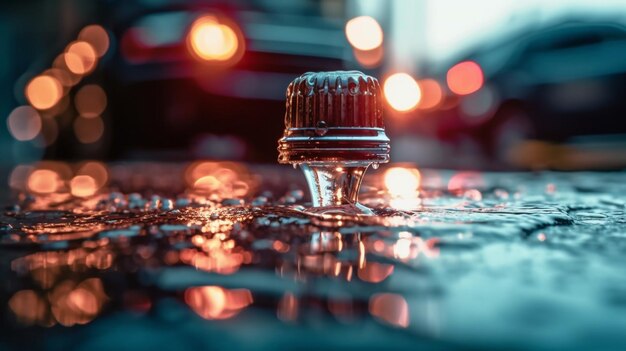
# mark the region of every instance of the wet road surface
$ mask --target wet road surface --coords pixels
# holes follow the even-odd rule
[[[619,349],[626,344],[626,173],[487,173],[420,170],[404,164],[369,171],[362,188],[361,202],[374,209],[376,216],[360,217],[308,214],[304,176],[288,167],[252,166],[226,162],[198,162],[190,165],[138,164],[96,165],[77,178],[82,168],[58,163],[14,172],[10,180],[14,200],[0,216],[0,294],[0,349],[92,350],[219,349],[379,349],[383,348],[456,349]]]

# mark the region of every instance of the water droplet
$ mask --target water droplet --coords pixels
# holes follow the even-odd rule
[[[319,136],[321,136],[325,135],[328,131],[328,127],[325,121],[319,121],[316,126],[315,131],[315,133]]]
[[[297,166],[299,166],[295,163],[292,164],[293,169],[297,169]]]
[[[379,168],[379,164],[377,163],[373,163],[372,166],[373,169],[375,170]]]

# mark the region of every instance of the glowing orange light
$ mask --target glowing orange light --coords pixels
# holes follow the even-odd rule
[[[102,26],[98,25],[90,25],[83,28],[80,32],[78,38],[83,41],[87,42],[91,45],[98,56],[101,57],[106,53],[109,47],[110,43],[109,36],[107,32]]]
[[[415,193],[419,188],[421,181],[421,176],[420,171],[414,168],[393,167],[386,170],[384,177],[384,183],[387,190],[391,195],[398,196],[402,196],[404,195],[409,196]]]
[[[38,109],[43,110],[48,109],[56,105],[61,98],[63,93],[63,89],[61,83],[54,77],[47,75],[40,75],[31,80],[26,87],[25,95],[32,106]]]
[[[371,297],[369,303],[369,310],[372,315],[389,324],[399,327],[406,328],[409,324],[409,314],[408,305],[405,299],[400,295],[389,293],[383,293],[381,294],[377,294]]]
[[[372,68],[377,66],[381,63],[384,56],[384,50],[382,46],[380,46],[372,50],[366,50],[353,49],[353,53],[356,59],[360,65],[366,68]]]
[[[41,170],[36,170],[30,174],[28,180],[27,185],[29,190],[35,193],[46,194],[56,192],[59,188],[61,183],[61,179],[58,173],[52,170],[44,169],[39,169]]]
[[[70,182],[70,191],[73,196],[80,197],[85,197],[92,196],[98,190],[98,186],[94,178],[90,176],[86,175],[79,175],[72,178]]]
[[[191,53],[202,60],[211,61],[227,61],[233,58],[238,52],[241,43],[233,26],[221,23],[213,16],[205,16],[198,19],[193,23],[189,32],[187,40]]]
[[[483,177],[480,173],[476,172],[467,171],[465,172],[460,172],[453,175],[450,179],[448,183],[448,191],[452,192],[456,192],[461,191],[466,189],[481,188],[485,188],[485,181]]]
[[[372,50],[382,45],[383,41],[383,31],[379,23],[374,18],[367,16],[360,16],[350,20],[346,23],[345,30],[346,36],[350,44],[356,49],[365,51]]]
[[[77,41],[70,44],[67,48],[64,57],[65,63],[70,71],[75,74],[83,75],[89,73],[95,68],[97,61],[97,54],[94,48],[88,42],[82,41]]]
[[[104,123],[100,117],[90,118],[79,117],[74,121],[73,128],[76,136],[78,140],[82,143],[87,144],[97,142],[102,136],[104,132]]]
[[[75,107],[81,116],[89,118],[98,117],[105,110],[107,103],[107,96],[103,89],[97,85],[85,85],[75,94]]]
[[[363,267],[358,270],[357,274],[360,279],[367,282],[374,283],[379,283],[386,279],[393,273],[394,267],[393,265],[374,262],[367,262]]]
[[[384,91],[385,97],[390,106],[396,110],[402,112],[411,110],[417,106],[421,98],[421,93],[420,88],[416,81],[409,75],[405,73],[396,73],[386,78],[384,85]]]
[[[253,302],[252,296],[249,290],[245,289],[232,290],[228,290],[218,286],[203,286],[190,288],[185,291],[185,302],[189,305],[192,310],[205,319],[224,319],[231,318]]]
[[[36,110],[29,106],[21,106],[14,109],[10,114],[7,120],[7,124],[9,131],[14,138],[20,141],[25,141],[34,139],[40,132],[42,128],[41,118]]]
[[[96,184],[98,189],[105,185],[108,180],[108,171],[106,167],[103,163],[94,161],[90,161],[85,163],[80,166],[75,175],[85,175],[93,178]]]
[[[453,66],[447,73],[447,84],[451,91],[459,95],[467,95],[477,91],[482,87],[484,80],[482,69],[476,62],[470,61],[464,61]]]
[[[443,94],[442,89],[438,82],[432,79],[425,79],[418,82],[421,89],[422,95],[418,108],[423,109],[430,109],[438,106],[441,102]]]
[[[20,290],[11,297],[9,301],[9,306],[20,322],[26,325],[30,325],[43,322],[46,314],[47,306],[44,300],[33,290]]]

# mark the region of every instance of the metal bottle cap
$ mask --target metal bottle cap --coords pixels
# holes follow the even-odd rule
[[[279,143],[279,163],[306,163],[355,162],[385,163],[389,161],[389,140],[385,133],[382,115],[382,103],[380,86],[377,80],[358,71],[334,71],[330,72],[308,72],[295,79],[287,88],[286,97],[285,132]]]

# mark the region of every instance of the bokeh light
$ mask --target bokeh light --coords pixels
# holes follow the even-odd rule
[[[33,79],[27,84],[25,92],[26,97],[32,106],[41,110],[49,109],[57,104],[63,95],[63,88],[60,82],[54,77],[47,75],[39,75]]]
[[[102,26],[98,25],[90,25],[83,28],[80,32],[78,36],[79,40],[85,41],[91,45],[95,51],[98,57],[102,57],[106,53],[109,48],[110,42],[109,36],[106,30]]]
[[[19,106],[11,112],[7,120],[8,130],[14,138],[20,141],[26,141],[34,139],[42,131],[42,123],[40,115],[36,110],[29,106]]]
[[[423,79],[418,82],[422,93],[418,108],[423,110],[431,109],[436,107],[440,104],[442,100],[443,94],[442,88],[438,82],[432,79]]]
[[[484,81],[483,72],[480,66],[476,62],[470,61],[464,61],[453,66],[447,73],[447,83],[450,90],[459,95],[467,95],[478,91],[482,86]]]
[[[85,85],[76,93],[74,102],[76,109],[81,116],[89,118],[95,118],[102,114],[107,105],[107,96],[103,89],[97,85],[92,84],[90,85]]]
[[[393,109],[403,112],[411,110],[417,106],[421,98],[421,93],[420,88],[416,81],[411,76],[406,73],[395,73],[387,78],[384,83],[384,92],[386,100]]]
[[[86,175],[77,175],[71,179],[70,184],[70,191],[73,196],[80,197],[87,197],[91,196],[96,193],[98,189],[98,185],[93,177]]]
[[[419,189],[421,182],[421,174],[416,168],[393,167],[386,170],[384,176],[384,183],[387,190],[392,196],[412,196]]]
[[[80,166],[76,172],[77,176],[81,175],[85,175],[93,178],[98,188],[100,188],[106,184],[109,178],[109,174],[106,166],[102,162],[94,161],[89,161],[84,163]]]
[[[28,165],[17,165],[11,172],[9,178],[8,183],[11,188],[19,190],[23,190],[26,188],[26,184],[30,173],[34,170],[34,166]]]
[[[77,42],[70,43],[66,49],[64,57],[66,65],[71,72],[79,75],[83,75],[89,73],[95,68],[97,61],[97,54],[94,48],[87,41],[75,41]]]
[[[365,51],[372,50],[382,45],[383,41],[383,31],[379,23],[373,18],[369,16],[360,16],[350,20],[346,23],[345,30],[346,36],[350,44],[356,49]]]
[[[243,44],[239,39],[233,24],[228,25],[220,22],[215,16],[205,16],[199,18],[193,23],[189,32],[187,41],[189,49],[194,56],[207,61],[227,61],[233,59]]]
[[[104,124],[103,119],[97,116],[93,118],[88,118],[80,116],[74,120],[73,127],[76,137],[81,143],[87,144],[97,142],[102,136],[104,132]]]
[[[362,66],[366,68],[371,68],[376,67],[380,65],[384,56],[384,49],[382,45],[372,50],[365,50],[353,49],[354,56],[358,63]]]
[[[34,193],[41,194],[48,194],[56,192],[60,187],[62,182],[61,178],[57,172],[53,170],[47,169],[39,169],[34,171],[29,175],[27,184],[28,190]]]

